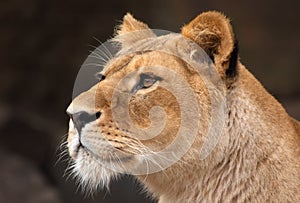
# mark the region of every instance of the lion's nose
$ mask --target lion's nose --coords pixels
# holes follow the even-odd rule
[[[83,111],[72,114],[69,114],[69,115],[73,122],[76,129],[77,129],[78,133],[80,133],[83,127],[87,124],[91,122],[96,120],[97,119],[101,116],[101,112],[97,112],[96,114],[90,114],[86,112]]]

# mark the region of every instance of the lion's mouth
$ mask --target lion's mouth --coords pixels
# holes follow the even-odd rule
[[[88,147],[84,145],[80,139],[80,136],[77,132],[76,135],[73,135],[73,139],[72,141],[68,143],[69,153],[73,160],[75,161],[79,158],[81,153],[84,153],[89,156],[95,160],[99,161],[101,163],[116,163],[123,164],[132,160],[133,159],[132,155],[127,155],[123,153],[119,153],[119,149],[112,146],[111,146],[110,150],[109,155],[105,156],[101,156],[100,154],[94,152]]]
[[[133,157],[132,156],[121,154],[123,155],[118,154],[116,150],[118,149],[113,150],[108,157],[104,157],[99,155],[95,153],[87,147],[81,144],[78,148],[78,152],[79,154],[81,149],[82,150],[89,154],[89,155],[102,163],[108,163],[112,162],[123,163],[132,160]]]

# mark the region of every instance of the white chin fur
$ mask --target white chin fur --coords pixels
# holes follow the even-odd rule
[[[80,184],[82,189],[86,192],[91,193],[96,190],[104,188],[108,189],[109,184],[111,180],[116,179],[118,175],[119,174],[103,166],[93,157],[85,152],[81,150],[80,151],[78,155],[79,155],[74,162],[73,171],[74,176],[77,178]]]

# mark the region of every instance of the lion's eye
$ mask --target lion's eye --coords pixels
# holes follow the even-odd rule
[[[158,81],[162,80],[161,79],[160,77],[153,75],[155,74],[149,73],[144,73],[140,75],[140,78],[138,84],[134,86],[134,87],[131,92],[135,93],[137,91],[140,89],[150,88],[148,87],[150,87]]]
[[[161,78],[151,73],[144,73],[140,75],[140,79],[139,84],[141,88],[147,88],[151,87],[154,83],[160,80],[161,80]]]
[[[154,78],[146,78],[142,81],[143,83],[143,88],[147,88],[152,86],[156,81],[156,79]]]

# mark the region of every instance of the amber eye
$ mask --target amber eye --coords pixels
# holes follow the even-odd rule
[[[140,80],[138,86],[139,84],[140,88],[147,88],[151,87],[154,83],[161,80],[161,78],[157,76],[156,76],[152,73],[142,73],[140,76]]]
[[[143,88],[147,88],[152,86],[157,80],[154,78],[146,78],[141,82],[143,82],[142,85],[143,83]]]
[[[141,89],[143,89],[151,87],[153,85],[158,81],[162,80],[162,78],[154,75],[155,74],[149,73],[142,73],[140,76],[140,78],[138,84],[135,85],[131,92],[135,93],[137,91]]]

